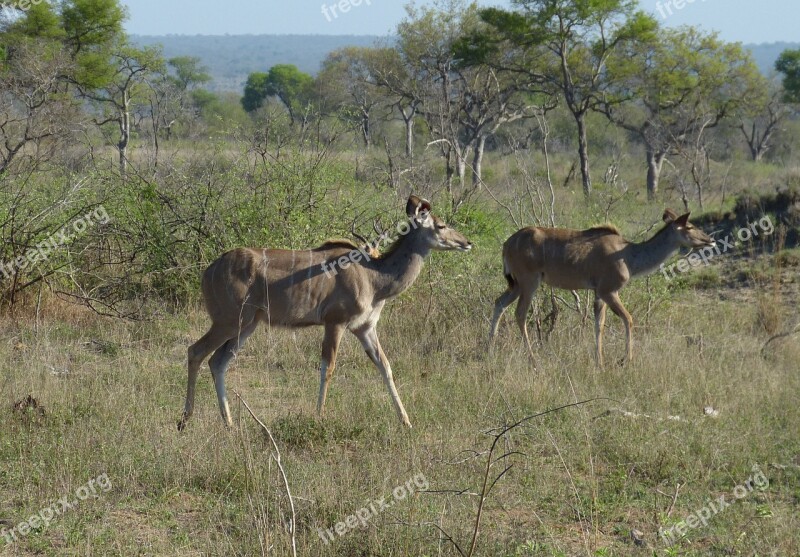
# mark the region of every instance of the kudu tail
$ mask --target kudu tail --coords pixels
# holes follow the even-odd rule
[[[503,257],[504,276],[508,284],[509,290],[514,290],[517,284],[516,280],[511,272],[509,264],[505,253],[504,252]]]

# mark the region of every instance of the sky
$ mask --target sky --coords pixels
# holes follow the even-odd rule
[[[229,0],[223,3],[218,0],[121,0],[129,9],[128,33],[141,35],[252,34],[389,35],[405,15],[405,0]],[[667,26],[694,25],[709,31],[719,31],[722,40],[748,43],[779,42],[800,42],[800,3],[796,0],[639,0],[640,7]],[[480,5],[508,7],[511,0],[484,1]],[[418,0],[417,5],[431,4],[429,0]]]

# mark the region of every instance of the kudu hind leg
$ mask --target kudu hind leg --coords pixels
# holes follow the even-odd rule
[[[527,325],[527,318],[533,299],[533,297],[540,284],[541,279],[537,278],[527,289],[523,287],[517,304],[516,313],[516,320],[525,344],[532,362],[535,362],[533,350],[530,340]]]
[[[225,383],[225,375],[231,362],[245,342],[254,331],[258,322],[254,320],[239,331],[237,336],[228,340],[214,352],[209,362],[209,366],[213,377],[221,415],[227,427],[232,427],[232,422],[229,403],[227,397]]]
[[[344,327],[339,325],[326,325],[322,349],[322,356],[320,366],[320,384],[317,408],[318,415],[322,416],[325,404],[329,382],[333,375],[336,363],[336,356],[339,344],[344,331]]]
[[[185,405],[183,414],[178,424],[178,431],[183,430],[192,414],[194,404],[196,385],[200,367],[205,358],[227,341],[230,337],[230,333],[226,330],[213,325],[208,332],[195,343],[189,347],[187,356],[188,370],[187,387]]]
[[[503,294],[496,299],[495,304],[492,322],[490,328],[489,343],[490,349],[492,345],[497,332],[500,320],[507,307],[515,301],[519,296],[519,290],[515,287],[509,287]]]

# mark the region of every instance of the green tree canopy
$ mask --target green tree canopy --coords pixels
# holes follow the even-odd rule
[[[794,50],[788,49],[782,52],[775,65],[776,70],[784,75],[783,86],[785,91],[784,98],[785,102],[800,103],[800,49]]]
[[[195,86],[207,83],[212,80],[207,67],[201,64],[200,58],[189,56],[180,56],[168,59],[168,64],[172,67],[175,73],[173,77],[174,82],[181,91],[186,91],[191,89]]]
[[[590,175],[586,115],[607,101],[606,90],[623,77],[608,70],[608,59],[618,50],[631,43],[646,42],[652,39],[658,28],[655,20],[637,9],[637,0],[515,0],[518,10],[513,11],[491,8],[481,11],[481,18],[493,27],[493,33],[482,38],[478,37],[471,46],[471,56],[478,59],[488,57],[500,48],[511,48],[523,50],[517,60],[527,60],[532,66],[516,68],[530,73],[532,78],[548,83],[559,90],[577,125],[580,163],[584,193],[589,194],[592,188]]]
[[[607,90],[606,102],[598,108],[614,123],[632,133],[644,146],[647,159],[647,190],[650,199],[657,193],[662,164],[669,156],[697,145],[705,132],[719,124],[723,119],[734,115],[765,94],[767,85],[750,56],[739,44],[725,43],[714,34],[704,33],[691,26],[675,29],[662,29],[655,40],[629,45],[609,61],[609,71],[626,77]]]
[[[252,72],[248,77],[244,90],[244,94],[241,100],[241,103],[246,112],[252,112],[258,109],[263,103],[267,96],[267,86],[268,74],[264,72]]]
[[[311,76],[300,71],[296,66],[289,64],[279,64],[271,68],[268,73],[256,72],[249,74],[241,104],[247,112],[251,112],[259,108],[267,97],[275,96],[283,103],[289,112],[290,118],[293,124],[298,114],[310,103],[314,80]]]
[[[74,80],[85,90],[102,88],[114,79],[116,71],[112,57],[113,51],[119,43],[127,39],[122,25],[127,16],[126,12],[118,0],[67,0],[61,7],[61,16],[66,46],[70,49],[77,65]]]

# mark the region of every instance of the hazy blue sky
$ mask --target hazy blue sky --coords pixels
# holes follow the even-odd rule
[[[129,9],[128,31],[135,34],[346,34],[390,34],[404,15],[405,0],[341,0],[351,4],[348,12],[332,11],[340,0],[230,0],[224,3],[217,0],[123,0]],[[724,39],[730,41],[755,42],[800,41],[800,3],[795,0],[640,0],[640,6],[667,25],[693,24],[708,30],[719,30]],[[480,4],[508,6],[509,0],[487,0]],[[323,11],[322,6],[327,6],[327,16]],[[421,0],[418,4],[430,4]]]

